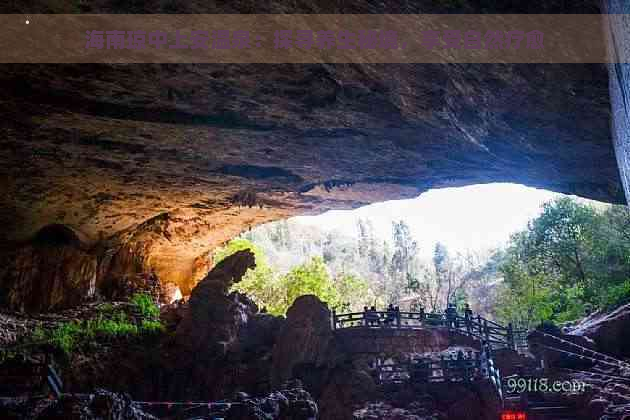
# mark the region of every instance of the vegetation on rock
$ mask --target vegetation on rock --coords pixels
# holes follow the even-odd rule
[[[164,328],[158,318],[159,314],[159,309],[150,296],[145,294],[136,294],[131,298],[132,312],[139,313],[139,317],[132,316],[123,309],[117,309],[110,303],[105,303],[100,306],[95,317],[89,319],[75,320],[64,322],[53,328],[47,328],[37,327],[26,341],[27,347],[44,345],[52,347],[67,357],[80,348],[121,338],[145,337],[154,336],[162,332]]]

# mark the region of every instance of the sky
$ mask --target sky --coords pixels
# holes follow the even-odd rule
[[[356,231],[356,219],[361,218],[371,220],[377,233],[384,238],[391,238],[391,225],[393,221],[404,220],[410,227],[412,234],[418,242],[421,256],[430,256],[436,241],[445,244],[450,251],[465,253],[469,251],[482,252],[504,245],[508,241],[510,234],[524,228],[529,220],[540,214],[542,204],[561,195],[554,192],[532,188],[517,184],[495,183],[455,188],[447,188],[431,190],[414,199],[391,201],[370,205],[356,210],[342,211],[330,211],[318,216],[303,216],[292,218],[295,222],[354,235]]]

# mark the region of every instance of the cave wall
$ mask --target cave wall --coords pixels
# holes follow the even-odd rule
[[[613,61],[622,61],[609,65],[612,115],[612,129],[615,149],[622,182],[625,189],[626,197],[630,202],[630,64],[627,63],[630,59],[630,3],[622,0],[606,0],[607,12],[614,15],[609,18],[607,30],[609,54]]]
[[[170,294],[188,294],[211,266],[212,251],[227,240],[259,224],[302,214],[317,214],[330,209],[350,209],[385,200],[412,198],[430,189],[493,182],[513,182],[610,202],[626,202],[617,160],[628,188],[627,108],[619,107],[623,98],[618,80],[628,80],[623,66],[607,68],[602,64],[364,64],[257,64],[41,65],[7,64],[0,66],[1,102],[0,153],[0,256],[27,247],[36,233],[45,226],[59,224],[81,233],[83,249],[97,260],[96,289],[114,295],[117,286],[155,276]],[[273,2],[254,11],[250,3],[233,2],[223,6],[188,1],[189,12],[243,12],[381,13],[385,12],[434,13],[444,6],[421,0],[406,3],[405,9],[381,3]],[[597,1],[551,2],[535,7],[537,12],[597,13]],[[533,12],[531,2],[519,1],[491,12]],[[112,3],[105,0],[83,6],[93,13],[111,12]],[[484,2],[462,2],[462,13],[485,9]],[[610,131],[611,99],[615,112],[615,127]],[[36,275],[32,283],[50,281]],[[609,95],[609,71],[614,95]],[[612,147],[614,132],[617,152]]]

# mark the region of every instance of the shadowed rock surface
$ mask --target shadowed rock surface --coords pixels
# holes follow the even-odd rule
[[[0,411],[3,419],[12,420],[54,420],[87,419],[130,420],[157,420],[157,418],[144,412],[134,404],[128,395],[113,393],[99,388],[92,394],[77,396],[66,396],[59,400],[41,399],[35,399],[23,402],[17,401],[0,403]]]
[[[7,117],[0,124],[4,152],[0,158],[0,173],[5,191],[0,200],[0,219],[5,221],[4,243],[26,240],[42,227],[53,223],[67,225],[86,236],[88,244],[107,254],[98,270],[117,278],[153,270],[162,283],[177,285],[186,296],[209,267],[209,251],[248,227],[297,214],[312,214],[335,208],[351,208],[390,199],[415,197],[428,189],[498,181],[513,182],[619,203],[624,199],[611,141],[607,75],[604,65],[211,65],[181,65],[20,66],[7,64],[0,68],[0,83],[5,93],[0,106]],[[170,100],[169,90],[182,91]]]
[[[585,336],[593,340],[599,349],[617,357],[624,358],[630,358],[630,303],[619,307],[612,311],[607,313],[597,313],[583,320],[571,330],[571,335]]]
[[[605,65],[395,64],[315,64],[39,65],[11,65],[0,66],[0,85],[3,89],[0,170],[4,193],[0,197],[0,219],[4,225],[0,239],[7,249],[31,238],[40,228],[53,224],[65,225],[82,234],[88,247],[99,252],[98,283],[107,285],[130,281],[139,274],[153,272],[173,297],[176,287],[186,296],[212,265],[210,251],[240,232],[258,224],[299,214],[313,214],[336,208],[353,208],[384,200],[415,197],[428,189],[491,182],[515,182],[612,202],[624,201],[611,139],[608,75]],[[383,12],[383,6],[371,2],[341,6],[321,3],[292,5],[307,11]],[[596,1],[567,6],[567,11],[597,11]],[[427,2],[407,3],[408,12],[436,10]],[[224,7],[226,11],[253,10],[251,4],[239,3]],[[108,1],[86,8],[107,11]],[[465,2],[464,11],[475,10],[481,4]],[[539,11],[556,10],[560,3],[552,2]],[[18,269],[15,277],[22,278],[31,266]],[[530,6],[520,2],[512,9],[528,11]],[[268,10],[284,10],[286,5],[273,3]]]

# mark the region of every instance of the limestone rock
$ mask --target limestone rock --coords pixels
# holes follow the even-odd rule
[[[359,409],[355,410],[352,418],[355,420],[437,420],[441,418],[438,413],[433,413],[423,407],[419,406],[404,408],[395,407],[390,404],[382,402],[375,402],[367,404]]]
[[[593,339],[601,351],[619,357],[630,357],[630,304],[626,304],[609,313],[600,314],[594,317],[590,317],[576,327],[572,332],[573,335],[584,336]]]
[[[73,230],[63,225],[52,225],[44,228],[31,240],[17,247],[6,255],[0,268],[0,306],[8,309],[31,312],[43,312],[68,308],[94,297],[97,271],[97,261]]]
[[[227,294],[233,283],[239,281],[247,269],[255,267],[255,261],[253,253],[248,250],[239,251],[220,262],[196,287],[192,292],[188,304],[188,310],[177,329],[178,342],[190,350],[206,354],[210,357],[224,356],[237,341],[239,330],[257,310],[256,305],[246,297],[238,293]]]
[[[363,404],[375,396],[376,385],[373,379],[367,372],[339,366],[332,374],[319,399],[323,419],[330,420],[345,420],[351,418],[356,405]]]
[[[154,270],[159,278],[177,284],[186,296],[204,273],[207,252],[251,226],[300,214],[320,213],[329,209],[360,207],[378,201],[415,197],[428,189],[492,182],[515,182],[617,203],[624,200],[611,139],[608,75],[603,64],[362,64],[219,64],[3,65],[0,71],[3,152],[0,157],[3,192],[0,198],[1,243],[27,240],[44,224],[62,223],[86,232],[91,246],[101,245],[112,252],[112,279],[135,275],[132,265]],[[374,2],[343,2],[347,13],[378,13],[403,6]],[[220,13],[222,8],[233,11],[294,9],[283,2],[272,2],[267,6],[242,2],[238,5],[205,5]],[[434,1],[404,2],[405,12],[440,9]],[[335,2],[303,3],[294,8],[308,11],[336,9]],[[120,243],[108,248],[111,237],[126,236]]]
[[[81,394],[64,396],[59,400],[39,399],[4,402],[0,403],[0,411],[4,418],[12,420],[90,420],[94,419],[123,420],[156,420],[157,418],[143,411],[133,403],[128,395],[115,393],[98,388],[93,394]]]
[[[226,420],[316,420],[318,415],[318,408],[309,393],[300,387],[289,388],[283,387],[281,390],[272,392],[268,396],[260,398],[251,398],[245,394],[240,395],[236,402],[229,410],[226,416]],[[297,385],[295,383],[286,385]]]
[[[292,306],[288,309],[286,320],[282,329],[279,333],[273,352],[272,383],[277,384],[292,378],[294,365],[304,363],[310,363],[316,366],[323,364],[330,360],[331,344],[333,340],[333,334],[331,326],[331,313],[326,304],[322,302],[314,295],[305,295],[296,299]]]

